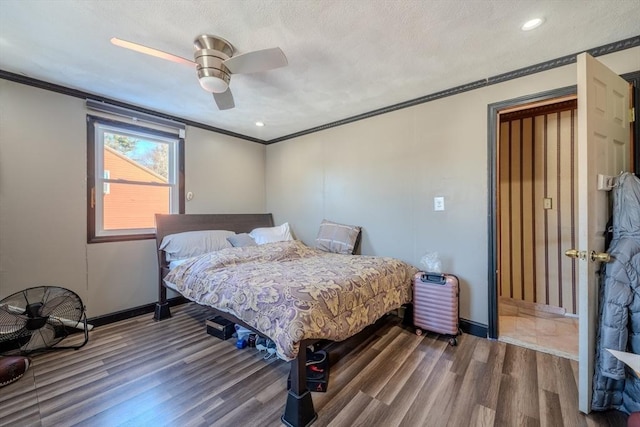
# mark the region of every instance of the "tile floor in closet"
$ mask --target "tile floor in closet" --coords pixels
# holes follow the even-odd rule
[[[499,305],[499,341],[506,342],[568,358],[578,361],[578,318],[562,314],[562,310],[544,305],[525,303],[505,298],[500,298]]]

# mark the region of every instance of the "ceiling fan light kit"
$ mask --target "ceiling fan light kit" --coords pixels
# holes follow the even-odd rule
[[[228,82],[229,78],[227,74],[225,79],[224,77],[210,76],[205,75],[201,77],[199,72],[199,81],[202,88],[206,91],[213,93],[224,93],[228,88]]]
[[[228,88],[230,78],[230,74],[228,70],[221,62],[228,58],[220,58],[217,51],[207,49],[203,49],[195,52],[194,56],[195,58],[197,73],[200,84],[206,91],[214,93],[224,93]]]
[[[229,87],[231,74],[246,74],[266,71],[288,65],[288,60],[280,48],[272,48],[249,52],[234,56],[235,51],[231,43],[220,37],[204,34],[196,37],[193,43],[195,49],[193,61],[162,51],[112,37],[111,42],[118,46],[163,59],[196,66],[197,76],[201,87],[206,91],[212,93],[217,106],[221,110],[234,108],[235,104]]]

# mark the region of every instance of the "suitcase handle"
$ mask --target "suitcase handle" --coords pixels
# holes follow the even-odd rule
[[[446,275],[441,273],[433,273],[425,272],[427,273],[422,273],[420,278],[422,282],[428,282],[443,285],[446,283]]]

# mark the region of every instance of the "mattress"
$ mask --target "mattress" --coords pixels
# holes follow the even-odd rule
[[[308,247],[298,240],[240,248],[229,248],[188,259],[171,270],[165,278],[167,285],[192,301],[232,314],[275,342],[278,356],[285,360],[292,360],[297,356],[300,341],[306,339],[326,339],[339,341],[354,335],[393,309],[411,301],[412,291],[412,279],[417,269],[401,260],[385,257],[344,255],[325,252]]]

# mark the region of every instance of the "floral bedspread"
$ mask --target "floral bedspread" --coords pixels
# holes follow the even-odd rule
[[[341,255],[319,251],[295,240],[250,247],[225,249],[190,259],[174,269],[165,277],[165,281],[173,283],[181,294],[193,301],[232,314],[274,341],[278,355],[285,360],[296,359],[301,339],[325,339],[340,341],[352,336],[377,320],[389,311],[412,300],[411,282],[417,269],[402,261],[386,257]]]

